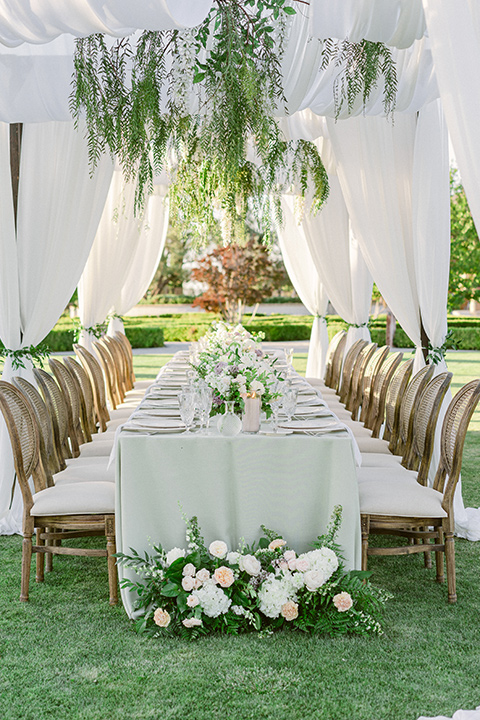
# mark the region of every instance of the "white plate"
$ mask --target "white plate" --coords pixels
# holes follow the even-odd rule
[[[284,429],[288,429],[296,432],[321,431],[331,431],[332,429],[341,430],[345,428],[336,420],[326,420],[307,419],[303,420],[293,420],[290,422],[287,421],[279,423],[279,426]]]
[[[157,429],[171,429],[181,430],[185,429],[185,425],[180,419],[172,418],[160,418],[138,417],[134,416],[129,420],[128,425],[135,426],[139,426]]]
[[[158,417],[167,417],[180,418],[179,410],[178,407],[175,409],[160,408],[154,409],[156,408],[149,409],[142,407],[139,411],[135,413],[135,418]]]
[[[123,427],[123,431],[140,434],[180,434],[184,432],[186,428],[154,428],[138,426],[127,427]]]
[[[259,434],[267,436],[271,436],[278,437],[293,434],[294,430],[282,429],[284,428],[279,428],[276,433],[273,429],[264,429],[259,430]]]

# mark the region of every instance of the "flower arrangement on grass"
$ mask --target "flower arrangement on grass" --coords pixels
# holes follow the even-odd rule
[[[137,631],[160,638],[164,633],[193,638],[213,631],[232,634],[250,631],[271,632],[284,626],[312,633],[343,634],[383,634],[379,618],[389,594],[371,585],[368,579],[370,573],[345,570],[335,538],[341,523],[341,508],[336,506],[327,533],[318,537],[311,551],[298,554],[276,533],[262,526],[264,534],[258,544],[248,547],[243,542],[237,551],[231,551],[222,540],[213,541],[207,549],[200,533],[197,518],[186,519],[188,549],[174,548],[166,553],[160,545],[154,548],[155,554],[141,556],[133,550],[132,555],[118,554],[118,562],[135,570],[140,580],[122,579],[122,586],[136,592],[135,608],[144,612],[135,622]]]
[[[277,358],[272,358],[265,354],[259,345],[264,336],[260,333],[254,336],[241,325],[232,326],[219,321],[213,325],[211,330],[199,341],[195,358],[191,364],[198,377],[205,381],[213,392],[212,416],[223,412],[225,401],[234,401],[235,413],[241,413],[244,408],[244,401],[248,394],[254,393],[261,398],[261,407],[268,418],[271,414],[271,400],[279,396],[275,386],[282,380],[281,374],[275,367]]]

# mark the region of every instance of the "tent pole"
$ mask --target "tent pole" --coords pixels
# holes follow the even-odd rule
[[[15,123],[9,125],[10,131],[10,163],[12,190],[15,229],[17,229],[18,194],[19,184],[20,164],[21,148],[23,128],[23,123]]]

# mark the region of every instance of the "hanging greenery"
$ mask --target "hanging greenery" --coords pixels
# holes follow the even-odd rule
[[[76,41],[75,68],[71,106],[74,119],[85,115],[90,156],[93,167],[106,150],[121,161],[126,178],[137,180],[136,208],[142,206],[146,193],[152,192],[154,175],[167,168],[170,178],[171,215],[184,232],[205,240],[219,218],[225,242],[237,237],[249,206],[267,237],[272,219],[281,220],[280,197],[282,190],[292,185],[304,196],[309,184],[313,189],[313,212],[320,209],[328,194],[328,179],[315,145],[304,140],[287,142],[274,117],[287,111],[282,85],[281,61],[285,41],[293,15],[302,0],[237,0],[214,0],[210,13],[202,24],[192,29],[140,33],[138,37],[113,40],[98,34]],[[379,72],[386,72],[380,60],[390,51],[353,53],[342,46],[325,45],[325,62],[336,60],[349,65],[338,72],[345,73],[345,83],[339,85],[339,95],[345,92],[349,105],[354,93],[362,92],[366,101]],[[395,88],[393,67],[387,63],[390,75],[385,74],[389,103]]]

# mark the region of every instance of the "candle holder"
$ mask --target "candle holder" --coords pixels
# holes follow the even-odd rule
[[[260,420],[261,398],[254,392],[247,393],[247,396],[244,401],[244,411],[242,419],[242,433],[253,434],[258,433],[260,426]]]

